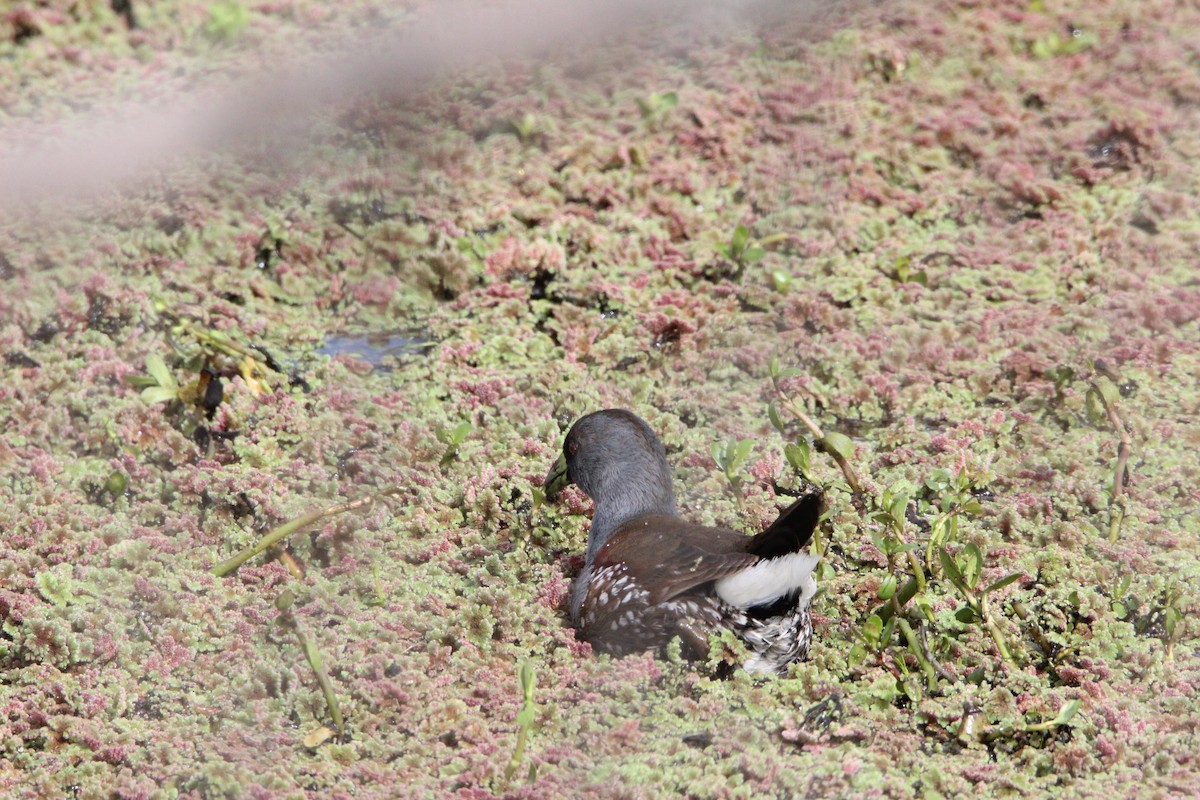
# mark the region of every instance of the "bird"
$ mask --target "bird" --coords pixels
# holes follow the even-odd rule
[[[553,502],[566,484],[575,484],[594,501],[584,566],[569,591],[569,611],[577,637],[590,643],[596,651],[618,656],[663,649],[678,635],[684,656],[693,661],[708,657],[710,636],[726,629],[746,644],[748,656],[740,666],[750,673],[785,673],[790,663],[807,658],[812,638],[810,606],[817,589],[813,571],[820,558],[804,551],[818,524],[823,507],[822,495],[815,491],[797,499],[764,531],[754,536],[688,522],[677,513],[672,475],[661,440],[643,419],[626,409],[607,409],[587,414],[576,421],[565,437],[563,449],[542,484],[546,498]]]

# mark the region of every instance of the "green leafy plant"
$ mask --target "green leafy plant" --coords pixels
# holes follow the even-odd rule
[[[926,270],[922,269],[913,269],[912,260],[910,256],[903,256],[897,259],[892,277],[897,283],[914,283],[924,286],[928,286],[928,274]]]
[[[467,438],[473,429],[473,425],[468,421],[464,421],[451,428],[439,427],[436,432],[436,439],[447,447],[439,464],[444,467],[456,458],[460,447]]]
[[[960,744],[967,746],[1009,738],[1019,735],[1052,733],[1061,727],[1069,725],[1078,712],[1081,701],[1073,698],[1065,701],[1060,705],[1054,717],[1047,719],[1037,719],[1043,715],[1037,712],[1028,712],[1021,722],[1004,722],[994,725],[988,725],[982,709],[971,704],[967,704],[957,730],[956,737]]]
[[[1118,618],[1124,619],[1137,610],[1138,604],[1137,598],[1128,593],[1132,582],[1132,575],[1126,572],[1117,582],[1113,589],[1110,600],[1112,610]]]
[[[888,646],[894,633],[895,625],[895,616],[885,622],[878,614],[871,614],[855,633],[858,640],[851,648],[849,656],[850,663],[855,664],[862,663],[869,654],[879,654]]]
[[[344,721],[339,702],[331,680],[323,661],[323,657],[316,644],[299,625],[292,611],[295,596],[291,589],[286,589],[276,600],[275,605],[280,614],[278,620],[280,625],[292,631],[296,638],[306,659],[314,673],[326,704],[327,710],[339,736],[343,736],[345,732]]]
[[[536,704],[534,698],[535,676],[532,664],[528,661],[522,662],[518,670],[518,678],[523,700],[516,718],[517,726],[517,739],[512,754],[504,772],[503,783],[505,787],[515,774],[523,758],[536,718]],[[531,764],[526,779],[531,782],[537,779],[537,764]]]
[[[929,509],[938,513],[930,525],[930,533],[925,554],[926,563],[933,564],[936,549],[957,540],[961,516],[974,516],[982,513],[983,506],[973,493],[977,487],[968,471],[964,469],[952,476],[947,470],[935,470],[924,482],[925,488],[938,499],[936,503]]]
[[[982,624],[995,643],[1002,660],[1010,666],[1015,666],[1011,648],[996,623],[989,604],[989,595],[1021,579],[1023,573],[1011,573],[981,589],[979,587],[983,558],[982,551],[972,542],[963,548],[963,560],[961,564],[944,548],[938,548],[938,555],[944,574],[966,603],[955,614],[955,618],[964,625]]]
[[[800,370],[782,368],[777,358],[772,358],[768,368],[777,399],[768,405],[768,419],[785,438],[789,433],[781,408],[797,418],[812,436],[813,448],[805,436],[785,445],[784,453],[790,465],[805,479],[814,482],[813,450],[826,451],[838,464],[860,513],[880,527],[870,532],[872,542],[887,561],[874,591],[881,604],[863,621],[850,655],[850,663],[860,663],[873,653],[896,675],[895,691],[916,701],[924,691],[935,692],[940,681],[958,679],[942,668],[927,640],[930,631],[945,643],[955,632],[938,629],[946,624],[934,605],[948,597],[958,597],[962,605],[955,618],[962,625],[979,625],[994,642],[1002,663],[1011,668],[1017,663],[994,610],[993,594],[1022,578],[1024,573],[1013,573],[982,586],[983,552],[973,543],[964,546],[959,562],[952,558],[944,546],[959,539],[960,520],[983,512],[979,496],[982,474],[963,468],[954,473],[943,469],[934,471],[917,486],[903,479],[881,490],[862,486],[851,463],[856,454],[853,442],[842,433],[822,431],[803,406],[784,391],[783,381],[803,374]],[[1035,640],[1042,633],[1036,621],[1021,615]],[[982,664],[967,676],[970,681],[981,682],[986,674]],[[900,652],[887,653],[899,642]],[[915,523],[932,518],[928,525]]]
[[[716,251],[719,256],[741,267],[761,260],[766,255],[766,250],[758,243],[751,240],[751,232],[745,225],[739,224],[735,228],[727,243],[721,243],[716,246]]]
[[[131,379],[134,384],[144,386],[141,396],[144,402],[151,405],[173,401],[179,398],[181,387],[161,356],[154,354],[146,355],[145,362],[147,375]]]
[[[843,434],[832,431],[826,433],[795,400],[783,391],[781,384],[783,380],[804,374],[802,370],[794,368],[783,369],[777,356],[773,356],[769,362],[768,371],[780,405],[802,423],[811,434],[816,445],[833,458],[841,470],[851,493],[858,495],[861,491],[861,484],[856,473],[850,463],[855,450],[852,440]],[[811,480],[811,450],[806,441],[798,439],[795,448],[790,449],[785,446],[785,455],[794,468],[807,480]],[[775,404],[768,405],[768,415],[772,423],[782,434],[786,435],[784,423]]]
[[[1095,366],[1096,374],[1090,385],[1085,398],[1088,417],[1093,424],[1099,425],[1107,421],[1118,435],[1118,453],[1109,492],[1110,501],[1109,542],[1116,542],[1126,513],[1124,493],[1127,468],[1132,449],[1132,442],[1119,410],[1120,393],[1116,384],[1109,376],[1110,371],[1103,361],[1097,360]]]
[[[1036,59],[1048,59],[1060,56],[1077,54],[1094,46],[1099,40],[1096,33],[1079,29],[1073,29],[1069,35],[1065,37],[1054,31],[1029,43],[1029,51]]]
[[[644,98],[636,98],[636,102],[644,122],[654,125],[658,124],[667,114],[678,105],[678,94],[673,91],[660,93],[654,92]]]
[[[537,134],[539,129],[537,117],[531,113],[527,112],[520,117],[506,120],[504,126],[507,130],[515,135],[522,144],[529,144]]]
[[[1165,650],[1164,660],[1169,661],[1173,660],[1174,647],[1183,633],[1183,615],[1180,606],[1182,598],[1182,592],[1178,586],[1172,585],[1166,591],[1165,604],[1163,610],[1163,623]]]
[[[736,493],[744,480],[741,471],[753,448],[754,442],[751,438],[722,444],[712,444],[711,453],[718,466],[722,469],[725,477]]]

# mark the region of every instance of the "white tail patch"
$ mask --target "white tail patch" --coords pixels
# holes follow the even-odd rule
[[[790,593],[799,590],[801,594],[800,603],[806,603],[815,595],[817,587],[811,573],[821,558],[807,553],[793,553],[772,559],[764,560],[736,574],[717,580],[714,588],[720,598],[734,607],[744,610],[756,606],[769,604]]]

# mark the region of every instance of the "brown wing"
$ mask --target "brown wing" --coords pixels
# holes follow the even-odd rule
[[[648,515],[630,521],[619,527],[597,555],[596,568],[611,564],[623,563],[633,578],[650,592],[648,601],[651,605],[666,602],[700,586],[746,569],[759,561],[759,557],[744,551],[751,538],[726,530],[692,525],[676,517]]]

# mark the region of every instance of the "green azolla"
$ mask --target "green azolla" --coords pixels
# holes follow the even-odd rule
[[[36,575],[35,580],[38,590],[44,599],[58,606],[65,606],[75,602],[75,592],[77,583],[73,575],[74,567],[69,563],[62,563],[41,571]]]

